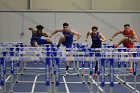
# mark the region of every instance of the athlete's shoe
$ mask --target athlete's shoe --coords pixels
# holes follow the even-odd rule
[[[132,67],[131,69],[130,67],[129,72],[132,73],[133,71]]]
[[[118,47],[118,44],[113,44],[113,47],[116,48]]]
[[[97,74],[95,73],[94,72],[93,77],[97,77]]]

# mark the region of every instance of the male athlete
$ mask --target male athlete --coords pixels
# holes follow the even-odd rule
[[[129,24],[125,24],[124,27],[124,29],[115,33],[110,39],[110,41],[113,41],[113,38],[119,34],[123,34],[124,35],[123,39],[120,40],[118,44],[114,44],[115,49],[116,48],[120,45],[123,44],[124,47],[129,48],[134,48],[134,42],[138,42],[138,38],[137,35],[134,30],[131,29]],[[129,72],[132,73],[133,71],[132,66],[132,62],[130,62],[130,67]]]
[[[55,34],[58,32],[61,32],[63,35],[64,36],[60,38],[57,46],[59,48],[62,43],[66,48],[72,48],[73,40],[74,42],[80,39],[81,35],[77,32],[71,29],[70,28],[68,23],[63,23],[63,28],[62,29],[58,29],[53,32],[50,36],[50,38]],[[70,61],[69,59],[66,64],[66,74],[67,74],[69,67],[69,62],[70,64],[69,60]],[[76,35],[76,37],[74,40],[74,35]]]
[[[35,47],[35,46],[43,44],[52,44],[52,42],[48,39],[41,39],[42,36],[47,37],[48,37],[47,33],[42,32],[42,28],[43,29],[45,28],[41,25],[38,25],[36,26],[37,30],[32,29],[34,28],[30,28],[28,29],[32,31],[31,43],[30,41],[31,46]]]
[[[106,41],[106,39],[104,35],[102,33],[98,32],[98,27],[97,26],[93,26],[92,29],[92,31],[89,31],[87,34],[85,41],[87,42],[87,40],[90,34],[92,41],[92,43],[91,48],[101,48],[102,46],[102,42]],[[95,70],[93,76],[95,77],[98,75],[96,74],[98,67],[98,61],[96,61]],[[95,52],[96,52],[96,51],[95,50]],[[98,51],[97,50],[97,52],[98,52]]]

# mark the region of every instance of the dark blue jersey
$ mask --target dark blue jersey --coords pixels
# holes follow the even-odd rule
[[[37,35],[36,31],[35,33],[32,34],[31,40],[36,40],[36,41],[40,39],[42,36],[43,35]]]
[[[70,32],[62,32],[65,38],[65,42],[64,40],[63,45],[67,46],[65,47],[67,48],[71,48],[72,47],[73,39],[74,35]]]
[[[101,48],[102,44],[102,42],[99,37],[99,33],[98,31],[94,37],[93,32],[91,35],[92,43],[91,48]]]

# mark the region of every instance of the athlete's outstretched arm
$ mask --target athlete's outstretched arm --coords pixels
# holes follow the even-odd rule
[[[76,39],[73,40],[76,41],[80,39],[81,37],[80,33],[77,32],[73,30],[71,30],[71,33],[77,36]]]
[[[85,42],[86,40],[86,43],[90,34],[90,31],[89,31],[86,36]]]
[[[105,36],[101,33],[99,33],[100,37],[99,35],[101,41],[103,42],[107,41],[106,40]]]
[[[138,42],[138,37],[135,31],[133,31],[133,37],[131,41],[134,42]]]
[[[123,32],[124,31],[119,31],[117,32],[108,40],[113,41],[113,38],[119,34],[122,34]]]
[[[51,33],[50,38],[55,34],[58,32],[62,32],[62,30],[60,29],[59,29],[55,30],[55,31]]]
[[[33,33],[37,32],[32,28],[29,27],[28,29],[32,31],[32,33]]]

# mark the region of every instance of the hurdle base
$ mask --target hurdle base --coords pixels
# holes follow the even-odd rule
[[[23,75],[23,73],[20,73],[20,75]]]
[[[82,84],[85,84],[85,81],[82,81]]]
[[[121,84],[121,82],[117,83],[120,84]]]
[[[91,84],[89,80],[87,84]]]
[[[16,83],[19,83],[19,81],[16,81]]]
[[[124,82],[122,83],[126,85],[126,82]]]

